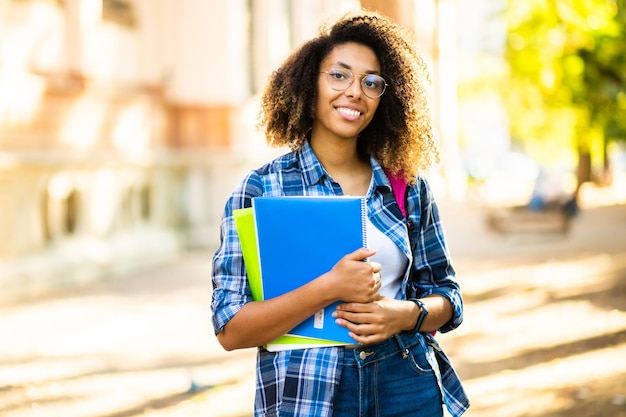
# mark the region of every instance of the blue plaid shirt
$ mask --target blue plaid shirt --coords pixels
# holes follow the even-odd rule
[[[423,297],[430,294],[439,294],[450,300],[454,311],[452,319],[441,328],[441,332],[450,331],[461,324],[463,308],[462,298],[446,246],[437,208],[427,182],[421,178],[409,188],[407,200],[411,238],[409,242],[405,221],[396,202],[386,175],[375,158],[371,158],[373,173],[373,184],[367,196],[368,218],[383,232],[412,260],[402,283],[403,293],[413,297]],[[232,213],[236,209],[252,206],[252,198],[260,196],[313,195],[342,195],[340,186],[333,182],[317,159],[309,144],[305,144],[300,150],[286,154],[247,175],[228,199],[221,225],[221,243],[213,258],[213,294],[212,298],[213,324],[216,333],[220,333],[226,324],[252,297],[247,279],[241,250]],[[254,416],[281,416],[318,417],[331,415],[333,396],[341,375],[341,366],[344,349],[340,347],[320,348],[272,352],[259,347],[257,357],[257,380]],[[439,370],[438,379],[444,403],[452,416],[459,416],[470,406],[460,381],[446,356],[433,338],[428,337],[436,349]],[[415,271],[410,283],[409,278],[411,270]]]

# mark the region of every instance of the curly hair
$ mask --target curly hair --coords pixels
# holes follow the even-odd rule
[[[389,84],[369,125],[360,133],[357,146],[361,156],[374,155],[383,167],[395,174],[401,173],[410,182],[417,171],[426,169],[439,160],[439,153],[433,137],[426,88],[428,77],[426,66],[417,50],[411,33],[380,14],[363,10],[357,13],[345,15],[331,26],[321,25],[318,36],[306,42],[291,54],[277,70],[272,73],[261,98],[261,107],[259,115],[259,127],[264,130],[268,143],[273,146],[288,146],[293,150],[299,149],[306,141],[314,119],[314,107],[317,97],[317,82],[321,63],[336,46],[351,42],[359,43],[371,48],[379,60],[382,75]]]

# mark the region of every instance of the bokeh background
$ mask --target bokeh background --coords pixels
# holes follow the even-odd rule
[[[465,323],[455,332],[438,336],[464,381],[473,404],[468,416],[626,416],[626,6],[623,0],[555,0],[551,1],[467,0],[0,0],[0,416],[122,417],[143,416],[250,416],[254,389],[254,350],[224,352],[214,338],[210,321],[210,261],[218,241],[220,216],[227,196],[244,174],[285,150],[268,148],[257,129],[257,94],[272,70],[323,22],[359,7],[377,10],[411,29],[430,70],[433,125],[440,144],[441,162],[428,175],[436,194],[467,306]]]

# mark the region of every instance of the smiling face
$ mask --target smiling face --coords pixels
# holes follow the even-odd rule
[[[364,94],[362,87],[362,80],[365,75],[370,74],[380,75],[380,64],[372,48],[353,42],[337,45],[321,63],[319,76],[317,81],[318,97],[315,105],[314,118],[312,128],[312,138],[329,138],[356,139],[358,134],[365,129],[372,119],[380,102],[380,97],[371,98]],[[337,91],[331,86],[330,77],[342,77],[342,74],[328,74],[334,69],[349,70],[353,75],[353,83],[343,91]]]

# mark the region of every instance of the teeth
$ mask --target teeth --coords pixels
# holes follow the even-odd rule
[[[355,116],[360,116],[360,112],[352,109],[346,108],[338,108],[338,112],[339,111],[347,115],[357,117]]]

